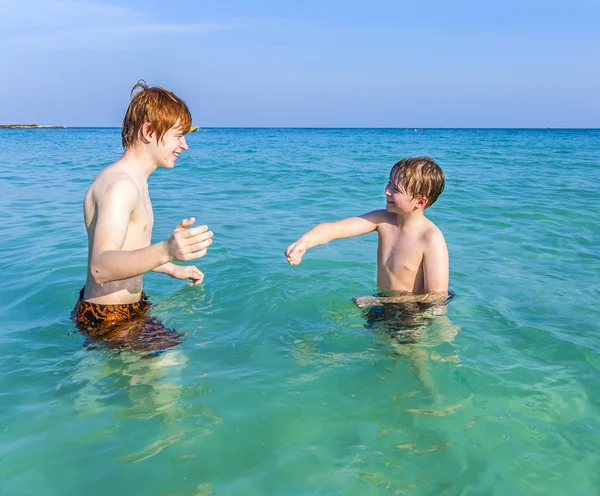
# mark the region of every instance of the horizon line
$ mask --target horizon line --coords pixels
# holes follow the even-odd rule
[[[600,127],[509,127],[434,127],[410,126],[393,127],[379,126],[301,126],[198,126],[198,129],[294,129],[331,130],[338,129],[355,130],[368,129],[391,130],[414,130],[418,131],[425,130],[600,130]],[[31,129],[56,129],[60,130],[69,129],[121,129],[121,126],[66,126],[62,125],[52,128],[44,128],[42,124],[39,128],[28,128]],[[0,128],[13,131],[16,129],[6,128]]]

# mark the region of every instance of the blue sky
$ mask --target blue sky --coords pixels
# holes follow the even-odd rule
[[[16,122],[76,126],[119,126],[129,100],[129,91],[138,79],[169,88],[188,102],[197,126],[379,127],[600,127],[600,0],[543,1],[513,0],[493,1],[389,0],[284,2],[280,1],[160,1],[0,0],[0,123]]]

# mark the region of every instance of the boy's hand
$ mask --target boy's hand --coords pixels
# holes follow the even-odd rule
[[[166,243],[169,256],[171,260],[182,261],[187,261],[203,257],[206,253],[208,248],[212,242],[213,233],[209,231],[206,225],[188,229],[195,221],[193,217],[189,219],[183,219],[170,236]]]
[[[195,286],[201,284],[205,275],[197,267],[193,266],[181,266],[172,264],[173,266],[168,274],[173,278],[178,279],[189,279],[192,281],[186,285],[188,286]]]
[[[298,265],[302,260],[303,255],[307,252],[308,246],[306,242],[302,241],[298,241],[288,246],[285,252],[286,259],[290,265]]]
[[[365,308],[376,305],[377,304],[379,300],[377,297],[371,296],[363,296],[359,297],[356,297],[352,298],[353,302],[359,307],[361,308]]]

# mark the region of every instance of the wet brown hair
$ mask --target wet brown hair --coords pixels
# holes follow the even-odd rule
[[[432,158],[421,156],[403,159],[396,163],[391,170],[389,178],[390,183],[397,189],[402,189],[414,198],[427,198],[426,208],[432,205],[444,190],[445,182],[444,174],[441,168]]]
[[[185,133],[189,132],[192,121],[190,112],[185,102],[171,92],[162,87],[150,87],[141,79],[131,90],[131,100],[122,125],[122,144],[124,149],[132,148],[141,138],[141,130],[144,123],[149,123],[152,131],[157,133],[158,141],[162,139],[165,133],[179,121],[179,128]]]

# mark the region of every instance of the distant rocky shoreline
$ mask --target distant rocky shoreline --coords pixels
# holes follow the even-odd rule
[[[66,129],[66,126],[45,125],[29,124],[0,124],[0,129],[39,129],[49,129],[47,128],[56,129]]]

